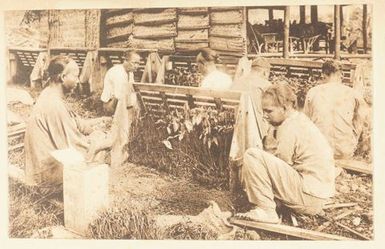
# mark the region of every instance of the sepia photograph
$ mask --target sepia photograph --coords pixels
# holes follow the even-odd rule
[[[132,6],[118,7],[2,9],[4,50],[4,74],[6,138],[4,142],[7,155],[3,168],[7,173],[7,190],[2,194],[8,197],[7,234],[8,239],[123,240],[279,241],[373,241],[375,237],[373,175],[373,91],[374,87],[373,40],[374,33],[373,2],[295,5],[287,1],[286,5],[248,4],[182,6],[175,5],[142,7]]]

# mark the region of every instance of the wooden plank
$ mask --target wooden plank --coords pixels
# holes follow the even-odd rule
[[[209,16],[208,14],[205,14],[201,15],[196,15],[192,16],[188,15],[180,15],[179,14],[177,23],[178,25],[178,30],[181,28],[185,27],[196,26],[208,26],[209,24]]]
[[[339,167],[352,171],[356,172],[361,173],[372,175],[373,171],[372,165],[361,161],[353,160],[336,160],[335,163],[337,167]]]
[[[190,41],[205,40],[205,42],[208,42],[208,30],[206,29],[200,29],[198,30],[178,30],[178,34],[176,38],[175,39],[176,43],[178,40],[179,42],[182,40]]]
[[[164,38],[173,37],[177,36],[176,24],[174,23],[169,23],[171,24],[158,25],[155,27],[136,25],[133,28],[133,34],[135,38]]]
[[[192,8],[178,8],[178,10],[179,14],[190,15],[198,15],[207,14],[208,12],[208,8],[206,7],[196,7]]]
[[[243,20],[243,12],[240,8],[239,10],[233,10],[217,12],[211,12],[210,15],[210,24],[213,25],[232,24],[241,24]]]
[[[210,36],[225,37],[242,37],[242,25],[240,24],[231,24],[227,25],[214,25],[210,27]]]
[[[115,52],[120,53],[125,52],[129,49],[125,48],[112,48],[102,47],[104,48],[99,48],[98,51],[101,52]],[[135,49],[135,51],[140,53],[141,52],[156,52],[159,50],[155,49]]]
[[[235,218],[231,218],[229,223],[239,226],[244,227],[248,227],[250,228],[263,230],[276,233],[283,234],[291,236],[308,240],[335,240],[337,241],[354,240],[349,238],[336,235],[330,234],[298,228],[285,225],[277,224],[272,224],[259,222],[240,220]]]
[[[210,36],[209,41],[210,39],[210,48],[216,50],[233,51],[244,52],[244,38],[223,38]]]
[[[22,148],[24,148],[24,143],[22,143],[12,146],[8,147],[8,152],[16,150]]]
[[[133,18],[133,13],[131,12],[127,13],[125,13],[121,15],[117,15],[109,17],[106,18],[105,23],[107,26],[113,25],[129,24],[133,23],[134,19]]]
[[[11,52],[18,52],[16,51],[25,52],[35,52],[37,53],[42,52],[47,52],[47,49],[41,48],[31,48],[21,47],[17,47],[11,46],[13,47],[8,47],[8,50]]]
[[[179,27],[178,25],[178,31],[182,31],[197,30],[208,29],[211,27],[208,25],[188,25],[190,26],[185,26]]]
[[[208,96],[229,99],[239,100],[242,93],[241,92],[233,91],[223,91],[219,90],[203,89],[194,87],[176,86],[160,85],[141,83],[134,83],[134,89],[137,91],[158,91],[167,93],[182,94],[187,94],[195,96]]]
[[[339,60],[340,58],[341,37],[341,25],[340,12],[341,8],[340,5],[335,5],[334,8],[334,29],[335,45],[334,58]]]

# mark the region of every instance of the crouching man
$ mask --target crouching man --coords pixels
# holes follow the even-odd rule
[[[296,96],[287,84],[277,84],[268,88],[262,95],[262,106],[265,118],[275,129],[271,138],[265,141],[275,141],[274,148],[272,154],[257,148],[250,148],[245,152],[241,172],[241,183],[247,195],[248,200],[256,207],[246,213],[240,213],[235,216],[244,217],[258,222],[278,223],[279,219],[276,210],[275,197],[283,204],[297,212],[315,215],[320,212],[327,199],[334,195],[335,187],[335,173],[333,152],[326,139],[319,130],[309,119],[305,114],[296,111]],[[273,148],[270,142],[269,147]]]

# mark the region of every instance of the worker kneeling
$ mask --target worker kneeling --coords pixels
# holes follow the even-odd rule
[[[270,147],[269,152],[256,148],[250,148],[245,152],[241,172],[241,182],[249,200],[256,207],[249,212],[236,214],[240,217],[245,217],[255,221],[273,223],[278,223],[279,219],[275,209],[276,205],[274,198],[278,199],[281,203],[297,212],[314,215],[320,212],[327,199],[334,195],[335,187],[335,173],[333,152],[326,139],[319,130],[305,114],[296,111],[296,96],[287,84],[277,84],[268,88],[262,95],[262,105],[265,118],[274,128],[264,140],[265,148]]]

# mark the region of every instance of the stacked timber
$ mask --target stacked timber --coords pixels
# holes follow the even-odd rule
[[[133,38],[129,42],[129,46],[136,49],[140,49],[144,48],[149,49],[157,49],[163,52],[175,52],[174,39],[177,35],[176,23],[177,17],[177,13],[175,8],[153,8],[151,9],[134,9],[133,12],[134,25],[132,35],[133,33]]]
[[[175,39],[175,43],[176,51],[185,51],[196,50],[201,48],[208,47],[209,43],[209,37],[208,33],[209,25],[209,17],[208,8],[198,7],[200,8],[184,8],[178,9],[178,21],[177,25],[178,29],[178,34]]]
[[[244,25],[244,9],[241,7],[218,7],[210,9],[210,17],[209,44],[212,49],[220,51],[239,53],[245,53],[245,40],[244,29],[242,25]]]
[[[134,22],[132,9],[108,9],[102,11],[102,16],[101,23],[102,29],[104,32],[103,36],[105,38],[102,42],[102,46],[120,48],[127,47],[129,46],[128,41],[129,37],[132,35],[134,26],[133,23]]]

